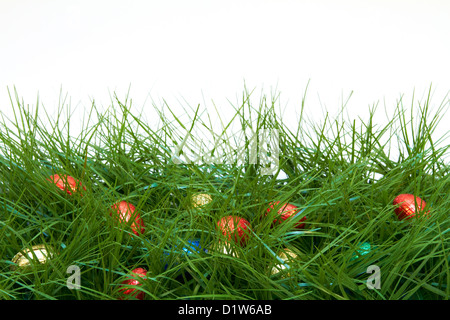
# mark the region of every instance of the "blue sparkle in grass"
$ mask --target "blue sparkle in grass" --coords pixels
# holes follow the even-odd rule
[[[177,252],[177,250],[178,246],[175,246],[168,251],[164,251],[163,254],[164,255],[163,260],[166,261],[166,260],[170,255],[174,253],[178,253],[185,254],[189,256],[203,252],[207,253],[209,251],[205,248],[202,248],[200,241],[200,239],[194,239],[192,240],[187,240],[188,245],[183,245],[181,248],[181,252]],[[164,267],[164,270],[166,270],[168,266],[167,262]]]

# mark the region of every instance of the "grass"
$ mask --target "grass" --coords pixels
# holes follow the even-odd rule
[[[220,131],[212,125],[211,115],[199,107],[186,107],[184,114],[176,114],[167,104],[154,108],[159,117],[159,126],[148,125],[139,114],[133,114],[131,100],[112,99],[110,108],[101,112],[94,102],[83,118],[80,135],[71,135],[70,108],[63,118],[66,101],[62,97],[57,115],[47,115],[37,101],[34,111],[20,99],[16,91],[9,92],[15,117],[8,119],[3,114],[0,132],[0,299],[118,299],[120,284],[135,267],[145,267],[149,272],[139,288],[146,293],[145,299],[316,299],[321,300],[448,299],[450,295],[450,193],[450,166],[445,161],[449,148],[443,137],[434,140],[434,130],[446,114],[450,101],[445,97],[432,116],[431,90],[424,102],[412,103],[410,113],[406,112],[403,98],[399,100],[387,124],[380,126],[372,121],[378,107],[371,108],[369,119],[344,119],[344,110],[334,119],[325,114],[322,125],[306,122],[303,112],[306,100],[302,101],[297,128],[287,128],[277,112],[278,95],[268,99],[263,95],[256,105],[252,102],[253,92],[245,91],[232,119],[222,119]],[[231,214],[240,216],[251,222],[252,234],[246,247],[231,245],[237,257],[211,250],[187,253],[182,250],[191,239],[199,239],[204,249],[216,245],[221,238],[215,226],[220,217]],[[251,138],[264,130],[279,133],[279,163],[273,175],[262,174],[265,162],[263,151],[252,159]],[[135,205],[145,223],[145,234],[135,236],[129,227],[120,228],[112,220],[107,210],[118,200],[127,200]],[[400,193],[413,193],[425,200],[431,212],[428,219],[419,218],[399,222],[394,213],[392,201]],[[288,201],[302,208],[296,219],[307,216],[304,230],[294,230],[292,221],[271,228],[271,216],[265,216],[266,209],[273,200]],[[11,270],[12,258],[20,251],[40,243],[52,246],[56,254],[44,264],[33,263],[31,269]],[[82,195],[64,193],[46,180],[54,173],[76,176],[87,189]],[[289,275],[271,275],[271,268],[281,262],[276,255],[285,246],[295,251],[299,257],[288,264]],[[73,264],[81,270],[81,288],[71,290],[67,287],[68,269]],[[202,209],[192,208],[189,198],[199,192],[211,194],[213,201]],[[379,266],[381,274],[379,289],[369,289],[366,284],[371,274],[366,272],[370,265]],[[370,244],[371,251],[361,252],[359,246],[366,242]],[[195,159],[200,149],[212,158]],[[237,125],[239,134],[229,133]]]

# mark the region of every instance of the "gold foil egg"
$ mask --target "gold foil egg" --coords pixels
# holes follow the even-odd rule
[[[50,257],[51,259],[54,254],[54,251],[52,247],[44,244],[35,245],[30,248],[25,249],[21,252],[18,253],[10,260],[15,264],[10,266],[10,270],[15,270],[18,268],[23,269],[31,266],[33,262],[35,263],[37,262],[41,264],[45,264]]]
[[[191,202],[193,207],[195,208],[202,207],[212,202],[212,198],[211,195],[204,193],[197,193],[199,194],[194,194],[191,198]]]
[[[294,261],[294,260],[298,259],[298,255],[291,250],[287,248],[282,249],[277,255],[283,260],[285,264],[280,263],[276,265],[272,268],[271,273],[273,275],[275,275],[281,272],[283,272],[284,273],[280,276],[284,278],[285,276],[289,277],[290,273],[286,271],[287,267],[284,264],[289,265],[289,263]]]

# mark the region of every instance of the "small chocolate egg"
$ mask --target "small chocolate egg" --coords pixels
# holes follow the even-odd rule
[[[203,248],[202,247],[200,243],[200,239],[195,239],[193,240],[188,240],[187,242],[189,243],[187,247],[185,246],[181,249],[188,255],[192,255],[194,252],[199,253],[203,250],[205,252],[207,252],[207,249]]]
[[[127,280],[121,282],[122,285],[142,286],[142,283],[137,279],[137,276],[144,278],[147,274],[148,271],[144,268],[138,267],[131,271],[132,274],[129,275],[129,279],[125,279]],[[124,288],[119,290],[121,294],[120,300],[124,300],[128,298],[129,297],[133,297],[139,300],[143,300],[145,296],[145,292],[142,291],[136,288]]]
[[[119,219],[120,223],[130,224],[132,230],[135,235],[139,236],[139,233],[143,234],[145,230],[145,226],[140,214],[136,212],[135,206],[125,201],[121,201],[111,206],[111,209],[116,210],[114,216]],[[110,216],[113,216],[113,212],[110,212]]]
[[[194,194],[191,198],[191,202],[193,207],[196,208],[204,207],[205,206],[211,202],[212,202],[212,198],[211,195],[204,193],[197,193],[199,194]]]
[[[245,219],[237,216],[230,215],[221,218],[216,225],[220,228],[219,229],[223,236],[225,236],[228,240],[232,240],[239,244],[239,245],[244,246],[247,244],[249,238],[251,227],[249,222]]]
[[[35,263],[37,262],[41,264],[45,264],[48,260],[54,256],[54,248],[48,245],[41,244],[39,245],[35,245],[30,248],[27,248],[20,252],[15,255],[11,261],[15,264],[10,266],[10,268],[13,271],[17,269],[26,269],[31,266],[33,262]]]
[[[370,253],[371,249],[371,244],[368,242],[364,242],[360,244],[359,245],[356,251],[352,254],[352,258],[349,260],[352,261],[358,259],[359,257],[367,254]]]
[[[423,211],[427,204],[420,198],[411,194],[399,194],[393,201],[393,205],[397,207],[395,207],[394,211],[397,216],[399,220],[405,220],[409,219],[413,217],[417,214],[422,213],[426,215],[431,211],[423,212]]]
[[[280,263],[274,266],[271,271],[271,275],[275,275],[281,272],[282,272],[282,275],[283,279],[286,275],[288,278],[291,274],[284,269],[287,269],[286,265],[290,266],[289,265],[289,263],[294,261],[294,260],[298,259],[298,255],[288,248],[283,248],[277,255],[284,261],[285,265]]]
[[[62,175],[56,174],[51,176],[46,180],[53,182],[60,189],[67,192],[70,196],[71,194],[79,191],[79,186],[85,190],[86,192],[86,188],[77,180],[73,177],[68,175]],[[80,195],[83,196],[81,192],[80,191]]]
[[[298,207],[290,203],[283,203],[277,212],[277,216],[274,220],[272,225],[280,224],[289,219],[291,219],[301,210]],[[294,226],[294,228],[299,229],[301,229],[305,227],[305,223],[301,223],[307,219],[304,215]],[[266,215],[272,210],[280,205],[280,201],[277,201],[273,203],[268,204],[271,206],[267,209]]]
[[[209,251],[205,248],[203,248],[200,242],[200,239],[196,239],[192,240],[187,240],[188,244],[189,245],[184,245],[174,246],[174,250],[171,250],[171,252],[178,251],[178,247],[181,247],[181,251],[185,254],[189,256],[203,252],[207,253]],[[163,256],[163,261],[166,262],[171,254],[168,250],[163,252],[164,258]],[[175,256],[174,259],[177,264],[180,260],[181,256]],[[167,269],[168,265],[168,263],[166,263],[164,267],[165,271]]]

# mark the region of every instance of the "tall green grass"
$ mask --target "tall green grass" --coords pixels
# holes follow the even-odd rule
[[[368,120],[344,118],[344,110],[335,118],[325,115],[322,124],[307,123],[303,113],[306,101],[302,100],[297,128],[286,127],[278,109],[278,96],[263,97],[254,105],[252,93],[245,90],[231,120],[222,119],[222,128],[214,127],[211,117],[202,106],[186,108],[181,115],[166,104],[154,107],[159,117],[159,126],[150,126],[140,115],[132,112],[131,100],[114,97],[109,108],[102,111],[94,102],[82,118],[80,135],[71,134],[71,112],[62,98],[57,114],[46,114],[38,101],[33,109],[21,100],[15,90],[10,93],[13,116],[10,120],[3,114],[0,132],[0,299],[118,299],[120,284],[135,267],[143,267],[150,271],[140,287],[149,299],[447,299],[450,295],[450,194],[450,180],[446,136],[435,139],[434,130],[443,119],[448,122],[449,99],[445,97],[432,114],[431,94],[422,102],[413,102],[408,113],[403,98],[399,100],[386,124],[373,123],[378,107],[371,108]],[[237,257],[212,250],[187,254],[181,249],[192,239],[199,239],[202,247],[210,249],[221,240],[215,225],[221,216],[240,215],[252,224],[252,235],[246,247],[232,246]],[[272,175],[262,175],[263,163],[250,164],[250,140],[242,132],[258,133],[262,130],[279,130],[279,166]],[[146,225],[146,232],[140,236],[133,235],[130,228],[119,228],[110,218],[108,208],[119,199],[129,201],[137,207]],[[399,193],[413,193],[425,200],[431,211],[428,219],[397,220],[392,202]],[[305,230],[294,230],[293,222],[271,227],[272,217],[265,215],[269,203],[276,200],[289,201],[303,209],[296,219],[307,216]],[[12,257],[20,251],[40,243],[52,246],[57,253],[43,265],[35,263],[29,270],[15,271],[10,269]],[[70,175],[80,180],[87,190],[82,195],[67,195],[46,180],[54,173]],[[297,252],[299,258],[289,264],[289,276],[271,275],[271,268],[280,262],[276,255],[285,246]],[[201,209],[192,208],[189,196],[199,192],[212,194],[213,202]],[[77,264],[81,271],[81,288],[69,290],[67,267]],[[366,284],[371,274],[366,272],[369,265],[377,265],[381,272],[380,289],[369,289]],[[193,159],[200,149],[217,160]],[[371,250],[363,255],[358,249],[363,242],[370,242]],[[240,133],[230,132],[237,126]]]

